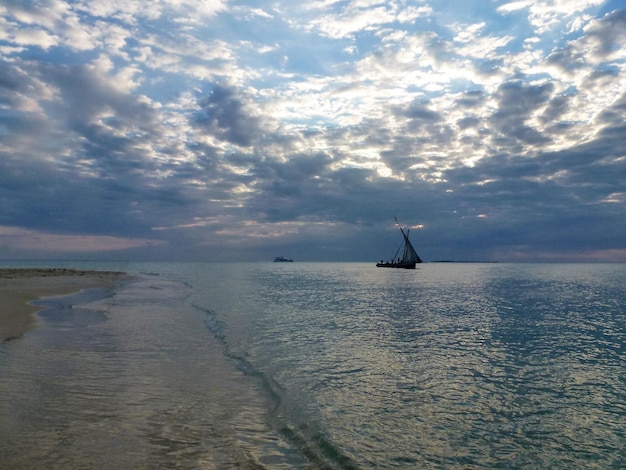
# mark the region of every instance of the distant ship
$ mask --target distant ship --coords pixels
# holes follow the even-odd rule
[[[278,256],[274,258],[273,262],[293,262],[293,259],[287,258],[283,256]]]
[[[394,218],[402,234],[405,243],[397,251],[391,261],[384,262],[383,260],[376,264],[377,267],[409,269],[415,269],[417,263],[422,263],[421,259],[414,248],[409,239],[409,230],[407,229],[406,233],[395,217]],[[402,257],[398,257],[398,254],[402,248]]]

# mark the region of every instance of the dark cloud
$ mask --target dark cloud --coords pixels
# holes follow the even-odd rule
[[[528,144],[538,144],[550,142],[550,138],[542,134],[537,130],[528,126],[525,122],[535,110],[549,101],[554,90],[554,85],[550,83],[539,85],[526,85],[516,81],[502,84],[498,89],[494,96],[497,101],[497,109],[490,118],[491,126],[500,132],[504,142],[508,138],[513,138]]]
[[[129,255],[186,259],[268,259],[289,249],[300,259],[373,260],[392,255],[385,250],[395,241],[394,214],[405,224],[425,226],[411,233],[424,259],[516,259],[512,253],[562,252],[569,253],[624,249],[626,166],[626,99],[621,68],[625,13],[622,9],[589,23],[585,30],[555,42],[554,51],[543,61],[535,59],[554,43],[525,43],[527,55],[491,48],[477,29],[475,42],[488,51],[482,56],[467,42],[467,58],[455,55],[449,27],[424,21],[419,30],[399,29],[390,21],[383,32],[375,22],[338,40],[327,35],[320,48],[312,26],[282,41],[269,36],[270,30],[288,25],[293,32],[298,19],[264,18],[261,30],[229,30],[230,26],[244,27],[257,16],[242,5],[216,22],[176,24],[154,6],[155,21],[147,24],[120,3],[115,18],[93,18],[82,9],[83,30],[68,21],[58,39],[91,32],[94,50],[78,51],[58,45],[23,45],[6,36],[0,58],[0,225],[56,234],[102,235],[168,241],[152,250],[128,251]],[[44,31],[36,18],[46,16],[42,2],[31,2],[10,7],[32,23],[24,32]],[[136,38],[118,37],[106,29],[121,23],[134,25]],[[337,31],[353,26],[328,16]],[[531,65],[544,70],[544,75],[524,76]],[[478,76],[450,73],[456,66]],[[606,92],[607,101],[584,100]],[[48,20],[46,29],[52,35],[56,22]],[[576,77],[567,88],[564,76]],[[534,61],[516,66],[525,56]],[[294,38],[310,41],[303,48]],[[493,22],[486,27],[497,38]],[[502,28],[501,38],[513,33]]]
[[[154,158],[153,151],[160,138],[161,129],[154,110],[139,99],[117,89],[109,83],[106,76],[87,66],[56,66],[49,64],[24,63],[27,74],[17,67],[6,67],[11,73],[5,74],[0,89],[0,97],[11,97],[13,113],[6,118],[5,128],[10,129],[11,152],[5,146],[0,152],[0,198],[3,202],[0,225],[20,226],[56,233],[87,233],[104,235],[143,236],[150,234],[150,227],[164,222],[173,223],[186,221],[189,215],[180,209],[193,210],[200,198],[185,183],[187,178],[198,175],[197,170],[168,160],[167,155],[176,153],[164,146],[161,160]],[[37,93],[56,98],[40,101],[46,106],[34,112],[20,110],[20,102],[28,92],[29,97],[38,98]],[[163,176],[180,172],[175,178]],[[49,119],[42,112],[48,113]]]
[[[555,66],[566,72],[571,72],[575,70],[584,68],[587,64],[585,53],[585,51],[576,49],[573,45],[569,45],[553,52],[547,57],[546,62],[551,65]]]
[[[10,106],[16,104],[11,100],[17,98],[16,92],[25,92],[27,89],[27,75],[19,68],[14,66],[7,62],[0,62],[0,90],[2,90],[1,95],[3,104]]]
[[[598,117],[598,120],[604,124],[612,126],[617,126],[617,131],[618,133],[623,131],[623,126],[625,122],[626,110],[626,94],[624,94],[609,107],[601,112]],[[607,129],[608,133],[612,131]]]
[[[474,116],[467,116],[457,121],[457,125],[458,125],[460,129],[464,130],[465,129],[478,127],[481,121],[478,117]]]
[[[115,84],[116,78],[93,66],[74,66],[43,64],[33,70],[41,80],[59,89],[61,100],[57,101],[52,109],[57,119],[63,119],[74,129],[80,130],[97,120],[102,115],[110,116],[108,123],[121,129],[127,123],[135,129],[149,131],[154,121],[154,114],[152,109],[146,104],[129,94],[129,90],[116,88]]]
[[[244,100],[238,95],[235,90],[226,86],[214,85],[208,95],[200,98],[197,103],[201,109],[195,116],[196,124],[213,135],[236,145],[247,147],[262,133],[259,119],[246,108]]]
[[[557,96],[550,100],[544,111],[539,119],[545,124],[550,123],[558,123],[563,115],[570,109],[570,96],[560,95],[562,96]]]
[[[554,51],[546,59],[547,63],[559,67],[562,71],[570,72],[587,66],[601,59],[605,59],[613,52],[624,47],[626,43],[626,10],[616,10],[600,19],[592,21],[586,30],[586,35],[580,39],[569,43],[565,46]]]
[[[498,103],[498,109],[494,115],[494,120],[519,121],[526,119],[537,107],[547,102],[554,91],[554,85],[550,83],[539,85],[526,85],[516,81],[503,83],[498,89],[495,95]]]
[[[621,161],[626,154],[623,143],[616,146],[617,139],[606,142],[600,137],[595,141],[570,149],[559,152],[541,154],[533,158],[518,157],[503,155],[483,160],[475,168],[459,168],[446,171],[446,178],[454,189],[450,199],[460,217],[457,221],[470,238],[489,232],[489,243],[502,244],[503,248],[518,245],[537,246],[542,250],[587,251],[589,246],[602,246],[605,250],[621,246],[620,235],[615,231],[616,215],[624,212],[623,205],[609,201],[612,194],[623,194],[626,171]],[[472,220],[469,225],[463,220]]]
[[[624,47],[624,41],[626,41],[626,10],[615,10],[599,20],[594,21],[586,31],[588,38],[595,42],[593,53],[601,57],[605,57],[619,48]]]
[[[418,121],[426,123],[431,123],[440,121],[442,118],[439,113],[428,108],[427,104],[420,102],[414,102],[404,107],[395,107],[394,112],[398,115],[403,116]]]
[[[475,108],[483,105],[487,97],[482,91],[478,91],[474,90],[476,91],[471,91],[462,93],[460,98],[456,99],[455,102],[456,105],[463,108]]]

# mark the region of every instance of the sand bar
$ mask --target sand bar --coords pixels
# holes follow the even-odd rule
[[[18,338],[37,324],[36,319],[32,314],[41,308],[27,303],[41,297],[67,295],[89,288],[106,287],[112,286],[114,282],[127,277],[126,273],[109,271],[90,271],[59,268],[0,268],[0,342]]]

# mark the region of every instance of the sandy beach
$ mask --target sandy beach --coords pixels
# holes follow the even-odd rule
[[[36,326],[36,317],[32,314],[41,308],[30,304],[28,302],[42,297],[63,295],[67,295],[84,289],[111,286],[114,281],[126,277],[126,273],[107,271],[90,271],[54,268],[0,268],[0,342],[2,342],[21,337],[28,330]]]

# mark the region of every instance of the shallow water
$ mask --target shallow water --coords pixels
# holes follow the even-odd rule
[[[121,269],[141,275],[138,280],[121,284],[111,291],[96,290],[64,301],[46,302],[55,308],[41,313],[41,328],[0,347],[0,459],[12,467],[141,468],[620,468],[626,465],[626,355],[626,265],[421,264],[416,271],[377,269],[370,264],[296,263],[239,264],[88,264],[88,268]]]

